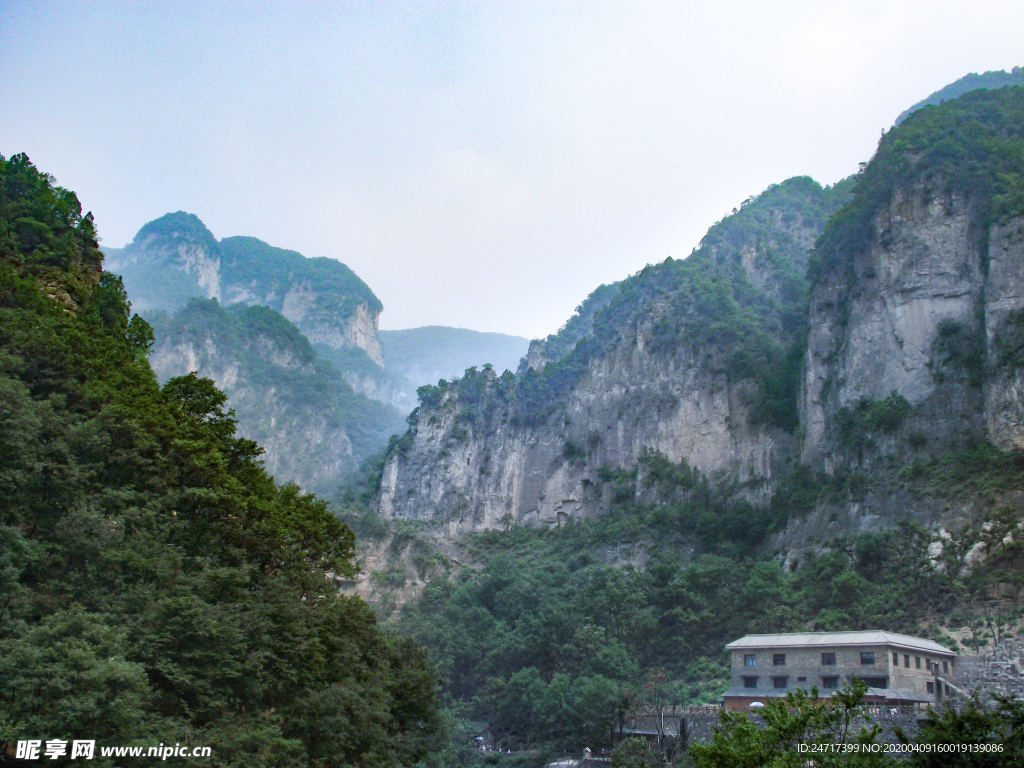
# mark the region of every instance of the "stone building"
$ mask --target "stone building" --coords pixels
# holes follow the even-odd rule
[[[829,697],[831,693],[858,678],[867,684],[866,702],[879,705],[898,706],[938,704],[951,694],[950,681],[957,657],[954,652],[930,640],[884,631],[854,631],[748,635],[726,645],[731,657],[731,687],[723,696],[723,705],[730,708],[746,708],[798,689],[809,692],[816,685],[820,697]]]

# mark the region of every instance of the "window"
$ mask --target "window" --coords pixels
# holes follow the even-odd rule
[[[928,683],[927,681],[927,692],[931,694],[933,694],[935,691],[933,682],[929,681]]]
[[[944,685],[946,697],[950,695],[950,690],[948,685]]]
[[[821,662],[823,666],[834,666],[836,663],[836,657],[834,652],[830,653],[821,653]]]
[[[879,688],[883,689],[888,687],[888,678],[884,677],[859,677],[869,688]]]
[[[899,656],[897,653],[893,653],[892,656],[892,662],[894,666],[899,666]]]
[[[806,676],[799,676],[797,679],[798,683],[801,682],[806,682],[807,679]]]
[[[909,668],[910,666],[910,658],[908,654],[904,654],[904,667]]]
[[[784,666],[786,663],[786,654],[773,654],[773,666]]]
[[[832,676],[827,676],[822,678],[823,683],[822,685],[823,689],[834,689],[838,688],[838,677]]]
[[[749,667],[756,666],[756,654],[744,654],[744,665]]]
[[[874,652],[860,652],[860,661],[861,665],[875,665],[875,656]]]
[[[925,668],[930,671],[931,669],[931,662],[930,660],[926,658],[925,661]]]
[[[773,688],[778,689],[785,689],[787,686],[788,678],[789,677],[785,676],[772,677],[773,683]]]
[[[743,687],[747,689],[753,689],[757,688],[758,677],[743,677]]]
[[[943,673],[948,673],[948,662],[944,660],[942,663],[943,671]]]
[[[921,659],[919,656],[915,656],[915,668],[920,669],[921,667]]]

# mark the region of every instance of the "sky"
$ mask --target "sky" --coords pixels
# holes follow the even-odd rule
[[[709,226],[769,185],[800,174],[829,185],[855,172],[902,110],[965,74],[1024,66],[1024,3],[999,1],[717,2],[558,2],[201,2],[62,2],[4,0],[0,5],[0,155],[24,152],[94,213],[103,245],[120,248],[145,223],[177,209],[197,214],[217,238],[246,234],[304,254],[340,259],[365,280],[383,302],[382,329],[445,325],[535,337],[553,333],[596,286],[621,279],[654,262],[688,256]]]

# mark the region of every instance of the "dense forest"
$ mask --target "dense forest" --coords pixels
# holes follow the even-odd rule
[[[401,766],[440,760],[444,729],[435,702],[435,674],[415,643],[385,632],[362,600],[339,596],[333,579],[354,573],[354,535],[317,498],[274,483],[261,467],[259,446],[236,436],[234,417],[210,381],[186,375],[159,386],[146,358],[153,331],[131,311],[120,278],[102,272],[95,227],[73,193],[59,187],[23,155],[0,159],[0,554],[0,760],[11,762],[17,739],[96,739],[98,765],[116,764],[98,753],[101,746],[176,744],[213,747],[212,766]]]

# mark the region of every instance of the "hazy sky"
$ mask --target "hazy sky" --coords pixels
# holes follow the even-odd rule
[[[121,246],[147,221],[179,209],[197,214],[217,237],[251,235],[310,256],[334,256],[352,267],[383,300],[382,328],[442,324],[535,337],[554,331],[591,290],[666,257],[687,256],[711,224],[767,185],[802,173],[832,184],[870,158],[879,136],[907,106],[967,73],[1024,65],[1024,2],[1004,2],[682,2],[408,2],[314,3],[63,2],[3,0],[0,4],[0,154],[26,153],[94,212],[104,245]]]

